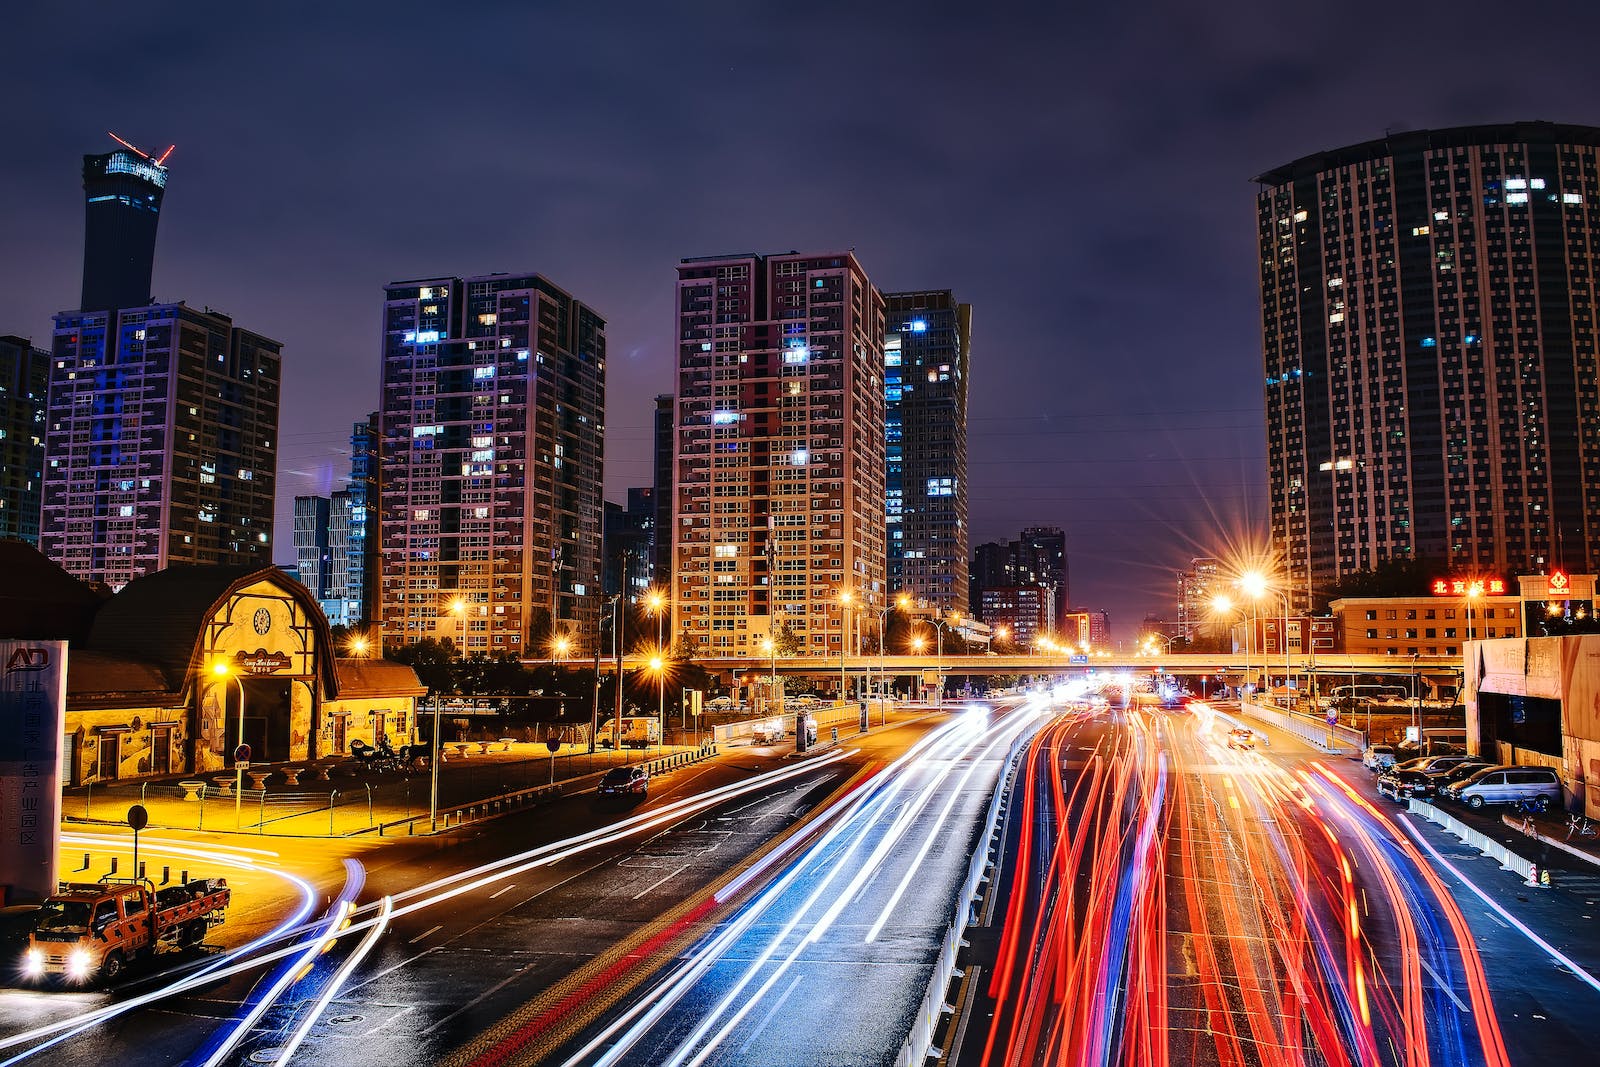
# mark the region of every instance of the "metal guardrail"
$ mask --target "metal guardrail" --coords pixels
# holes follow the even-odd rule
[[[1517,874],[1527,881],[1533,880],[1536,864],[1515,854],[1502,844],[1455,818],[1435,805],[1413,797],[1408,799],[1408,811],[1440,825],[1467,844],[1500,864],[1503,869]]]
[[[1329,726],[1324,721],[1311,718],[1270,705],[1240,702],[1241,713],[1279,727],[1326,751],[1334,751],[1326,742],[1331,736],[1336,742],[1353,747],[1360,753],[1367,748],[1367,738],[1363,732],[1337,725]]]
[[[1006,759],[1006,770],[997,781],[978,845],[974,850],[967,877],[959,894],[956,915],[945,934],[928,989],[919,1007],[911,1029],[896,1060],[896,1067],[916,1067],[926,1060],[945,1007],[945,998],[949,984],[956,972],[956,960],[961,948],[967,946],[962,935],[974,918],[972,911],[980,885],[987,879],[994,863],[992,852],[1003,802],[1011,789],[1016,755],[1037,730],[1037,726],[1014,740]]]

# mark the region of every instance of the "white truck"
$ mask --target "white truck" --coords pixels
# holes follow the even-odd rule
[[[622,717],[619,732],[616,718],[607,719],[600,727],[596,740],[598,747],[610,748],[617,743],[620,733],[620,748],[646,748],[661,744],[660,721],[652,716]]]

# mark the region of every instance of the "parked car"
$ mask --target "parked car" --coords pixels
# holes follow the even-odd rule
[[[1429,776],[1435,780],[1435,791],[1441,790],[1446,785],[1464,780],[1478,773],[1495,765],[1488,761],[1475,758],[1470,758],[1444,771],[1429,772]]]
[[[1467,761],[1467,757],[1455,755],[1431,755],[1420,757],[1397,764],[1384,773],[1386,774],[1404,770],[1417,771],[1427,774],[1442,772]]]
[[[1464,803],[1471,808],[1479,809],[1488,804],[1512,804],[1530,800],[1541,810],[1560,804],[1563,798],[1561,780],[1554,769],[1541,767],[1491,767],[1441,789],[1441,795]]]
[[[1434,779],[1420,769],[1389,769],[1378,779],[1377,788],[1378,793],[1399,802],[1411,797],[1427,797],[1433,795],[1436,785]]]
[[[598,796],[625,796],[634,795],[642,797],[647,796],[649,775],[642,765],[614,767],[603,775],[597,787]]]
[[[1255,749],[1255,736],[1251,730],[1244,728],[1237,728],[1230,731],[1227,736],[1227,746],[1231,749]]]
[[[1397,761],[1395,747],[1388,745],[1371,745],[1365,751],[1362,758],[1363,765],[1374,771],[1379,771],[1395,765]]]

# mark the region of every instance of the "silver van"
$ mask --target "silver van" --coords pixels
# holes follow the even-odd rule
[[[1563,799],[1561,780],[1554,769],[1541,767],[1498,767],[1485,770],[1469,778],[1446,787],[1441,794],[1465,803],[1475,810],[1487,804],[1514,804],[1525,800],[1533,803],[1541,810],[1560,805]]]

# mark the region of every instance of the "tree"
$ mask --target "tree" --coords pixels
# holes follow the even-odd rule
[[[458,691],[456,672],[458,665],[458,653],[454,642],[448,639],[424,638],[418,641],[389,650],[387,658],[412,667],[433,695]]]
[[[791,627],[787,620],[779,623],[772,635],[777,654],[781,656],[788,656],[797,654],[801,648],[800,640]]]

